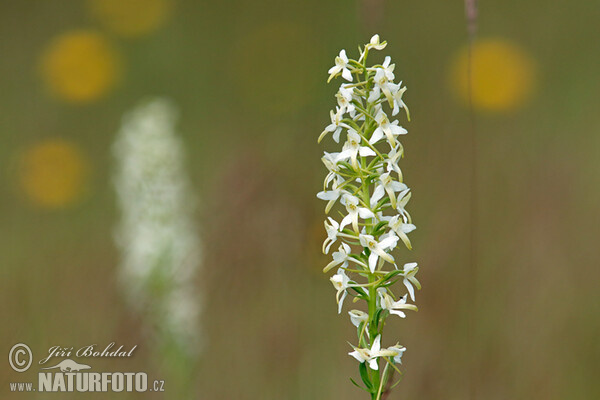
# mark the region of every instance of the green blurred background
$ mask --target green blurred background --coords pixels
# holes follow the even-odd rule
[[[410,210],[416,224],[411,259],[419,262],[423,290],[416,296],[420,311],[390,325],[387,331],[409,349],[404,356],[404,379],[388,399],[600,399],[600,267],[598,244],[600,236],[600,101],[599,2],[535,1],[480,2],[477,37],[473,49],[473,125],[469,111],[466,78],[466,26],[462,1],[317,1],[233,0],[213,1],[171,0],[5,1],[0,2],[0,302],[0,347],[6,355],[13,343],[26,342],[38,354],[55,345],[119,344],[139,346],[132,360],[96,360],[94,366],[107,371],[146,371],[152,377],[166,377],[166,394],[118,394],[114,398],[275,399],[366,399],[347,379],[357,376],[356,361],[346,355],[355,333],[346,316],[337,316],[333,288],[321,271],[328,259],[320,253],[324,204],[315,198],[325,173],[316,139],[328,121],[337,84],[326,85],[327,71],[341,47],[357,58],[357,47],[378,32],[389,44],[385,51],[396,62],[396,75],[409,87],[405,99],[412,112],[402,165],[406,182],[414,190]],[[128,307],[116,279],[120,256],[112,238],[119,219],[111,177],[115,168],[111,148],[123,114],[143,98],[156,95],[170,97],[181,110],[178,131],[187,153],[186,165],[198,199],[195,223],[202,237],[203,263],[195,283],[205,302],[198,333],[206,344],[183,380],[177,358],[157,357],[140,316]],[[35,378],[34,372],[16,374],[3,360],[0,375],[1,399],[49,398],[39,394],[9,393],[7,383]],[[65,395],[60,398],[107,398],[90,393]]]

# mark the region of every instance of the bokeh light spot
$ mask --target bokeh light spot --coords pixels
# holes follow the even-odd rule
[[[120,76],[120,58],[107,39],[98,33],[87,31],[71,31],[63,34],[55,38],[49,45],[43,55],[41,62],[41,73],[46,85],[52,94],[66,101],[77,103],[84,103],[94,101],[106,94],[114,87]]]
[[[273,115],[287,114],[306,104],[309,100],[312,86],[316,82],[314,70],[315,48],[310,39],[311,35],[307,28],[299,24],[288,22],[274,22],[263,26],[241,39],[236,48],[231,65],[233,73],[240,88],[244,99],[248,105],[262,112]]]
[[[531,96],[535,87],[536,67],[534,59],[524,50],[516,44],[503,39],[483,39],[473,43],[471,59],[472,65],[471,70],[472,74],[471,97],[473,105],[477,109],[496,112],[513,110],[523,105]],[[451,67],[451,82],[454,92],[467,105],[469,101],[469,54],[468,47],[464,47],[456,54]]]
[[[88,0],[89,12],[103,24],[106,28],[119,35],[126,37],[134,37],[146,35],[154,31],[163,25],[168,19],[172,13],[173,7],[173,0]]]
[[[52,139],[37,144],[27,149],[19,157],[19,179],[22,190],[32,203],[43,208],[59,208],[71,205],[80,200],[85,191],[89,174],[89,164],[84,154],[76,145],[60,139]]]

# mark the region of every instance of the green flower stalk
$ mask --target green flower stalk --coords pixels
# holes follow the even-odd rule
[[[415,275],[418,271],[417,263],[411,262],[398,266],[398,257],[392,254],[400,241],[408,250],[412,249],[408,234],[416,229],[406,208],[411,196],[410,190],[403,180],[403,175],[398,163],[404,152],[399,137],[408,133],[396,120],[390,120],[402,110],[410,120],[408,109],[402,98],[407,88],[395,83],[394,67],[389,56],[382,63],[369,66],[367,60],[370,50],[383,50],[387,44],[376,35],[360,51],[359,60],[349,59],[343,49],[335,59],[335,66],[330,69],[328,82],[340,76],[347,82],[342,83],[336,95],[338,106],[330,112],[331,122],[319,137],[319,142],[330,133],[337,144],[344,137],[345,141],[340,152],[324,153],[322,160],[328,170],[324,183],[324,190],[318,193],[317,197],[328,202],[325,211],[327,215],[337,206],[341,221],[328,216],[325,222],[327,238],[323,244],[323,253],[328,254],[332,245],[339,241],[339,249],[332,254],[333,259],[324,269],[325,274],[336,268],[336,272],[330,279],[337,292],[338,314],[342,309],[344,300],[349,295],[354,297],[353,303],[363,302],[366,311],[349,310],[350,320],[357,329],[358,341],[349,354],[359,362],[359,371],[364,387],[351,379],[354,384],[370,393],[372,399],[379,400],[385,392],[394,387],[393,376],[395,372],[401,375],[399,368],[405,348],[398,343],[386,348],[382,347],[382,337],[387,318],[392,314],[404,319],[406,310],[418,310],[409,300],[415,301],[415,288],[420,289],[420,284]],[[392,287],[401,281],[407,292],[402,296],[397,296],[398,289]]]

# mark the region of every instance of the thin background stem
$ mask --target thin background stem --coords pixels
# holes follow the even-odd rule
[[[468,65],[467,73],[469,110],[470,122],[470,157],[471,161],[470,176],[470,218],[469,241],[470,245],[469,260],[469,287],[467,293],[471,293],[473,300],[470,304],[477,305],[477,275],[478,253],[478,143],[476,121],[475,113],[473,103],[473,61],[472,57],[473,49],[473,44],[476,38],[478,15],[477,0],[465,0],[465,15],[467,24],[468,42]],[[472,348],[466,353],[471,355],[471,373],[469,389],[470,398],[474,400],[477,396],[477,384],[474,375],[476,369],[474,368],[475,354]],[[475,342],[475,334],[476,312],[474,310],[468,314],[468,322],[467,345],[472,346]]]

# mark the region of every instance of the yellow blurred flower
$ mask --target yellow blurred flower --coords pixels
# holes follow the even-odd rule
[[[121,64],[119,56],[105,37],[97,33],[89,31],[71,31],[56,37],[49,45],[42,57],[41,64],[41,73],[47,87],[53,95],[70,102],[81,103],[94,101],[106,94],[114,87],[120,76],[121,70]]]
[[[274,115],[287,114],[306,104],[310,98],[311,87],[314,83],[314,54],[316,50],[312,41],[309,29],[302,25],[290,22],[273,22],[259,28],[241,38],[237,44],[230,63],[234,77],[241,90],[241,94],[247,105],[266,113]]]
[[[46,208],[58,208],[71,205],[80,200],[85,192],[89,171],[89,163],[82,151],[75,145],[60,139],[52,139],[37,144],[24,151],[19,158],[19,182],[22,189],[27,196],[35,205]]]
[[[474,42],[472,50],[472,101],[475,108],[482,110],[499,112],[513,110],[523,105],[531,96],[535,87],[536,69],[536,64],[533,58],[523,49],[516,44],[502,38],[488,38]],[[469,100],[469,79],[468,75],[469,65],[468,47],[463,47],[455,56],[451,66],[451,84],[457,96],[467,104]]]
[[[88,4],[89,12],[110,30],[115,33],[127,37],[135,37],[144,35],[150,33],[163,25],[170,16],[173,9],[173,0],[88,0]]]

